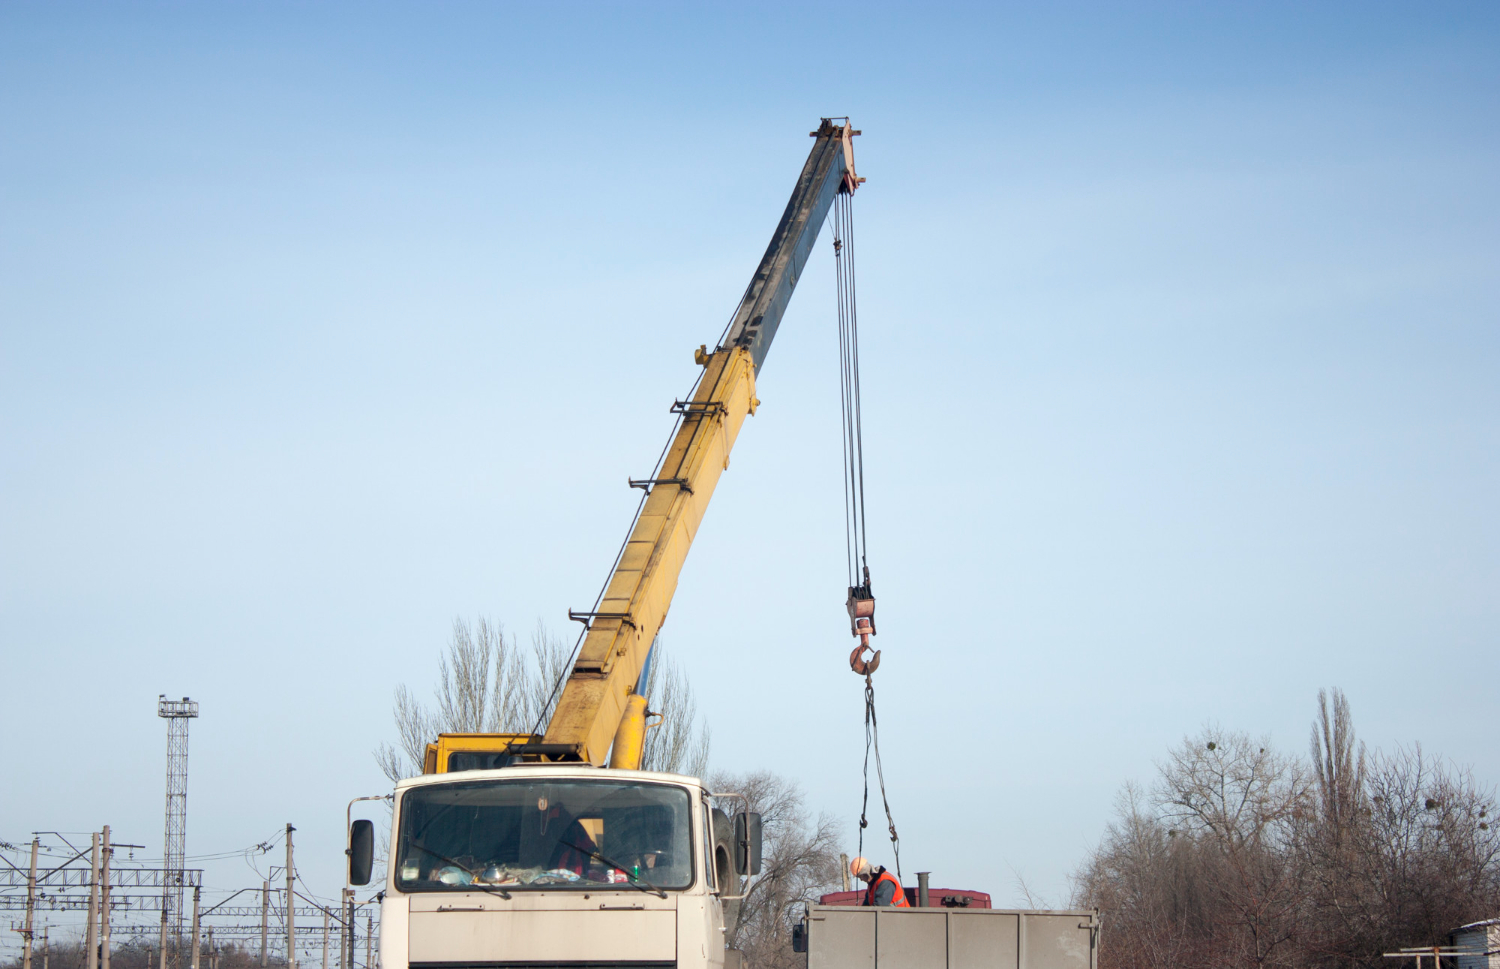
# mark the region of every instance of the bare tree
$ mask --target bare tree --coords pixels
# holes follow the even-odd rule
[[[1374,756],[1368,781],[1370,811],[1356,855],[1362,863],[1353,873],[1356,918],[1351,925],[1353,937],[1373,946],[1438,944],[1448,931],[1463,923],[1493,916],[1500,907],[1500,838],[1489,820],[1495,806],[1494,790],[1478,786],[1469,772],[1426,757],[1418,745]]]
[[[1321,821],[1330,827],[1330,835],[1339,840],[1345,831],[1357,822],[1363,803],[1366,778],[1366,753],[1363,744],[1356,745],[1349,703],[1342,691],[1336,688],[1332,692],[1332,708],[1330,712],[1328,693],[1320,688],[1318,695],[1318,718],[1313,725],[1310,750]]]
[[[416,700],[405,685],[399,685],[395,691],[393,713],[398,735],[397,746],[384,741],[375,750],[375,758],[382,770],[392,782],[421,773],[425,745],[435,739],[442,728],[435,716]]]
[[[795,782],[764,770],[743,774],[716,773],[712,779],[712,790],[743,794],[749,802],[749,810],[761,813],[764,845],[761,874],[748,882],[745,899],[726,913],[728,943],[745,953],[746,964],[761,969],[792,969],[806,963],[791,951],[791,929],[804,903],[815,902],[820,895],[839,889],[841,875],[836,820],[825,814],[810,818],[802,790]]]
[[[1370,967],[1382,965],[1381,953],[1403,946],[1441,944],[1453,927],[1500,912],[1500,835],[1491,822],[1496,797],[1465,771],[1427,757],[1416,747],[1368,755],[1356,739],[1348,699],[1338,690],[1319,694],[1308,765],[1279,755],[1263,742],[1212,727],[1175,749],[1159,766],[1159,780],[1149,797],[1128,786],[1105,836],[1074,877],[1075,902],[1102,907],[1112,929],[1101,937],[1101,967],[1219,966]]]
[[[532,632],[529,654],[497,623],[481,618],[472,623],[455,618],[449,644],[440,659],[434,705],[423,704],[406,685],[396,687],[393,710],[398,742],[380,744],[375,753],[378,764],[393,782],[421,772],[425,747],[441,733],[527,733],[545,726],[556,704],[572,653],[569,642],[550,632],[540,620]],[[690,685],[658,641],[653,648],[654,658],[645,691],[650,708],[663,714],[663,725],[648,731],[643,768],[701,775],[706,769],[710,738],[708,727],[699,719]]]
[[[652,646],[653,657],[645,686],[649,709],[662,714],[662,721],[648,730],[641,760],[641,769],[681,773],[700,778],[707,774],[710,745],[710,733],[706,724],[700,723],[692,690],[685,676],[658,641]]]
[[[1500,844],[1488,820],[1494,793],[1477,785],[1470,772],[1425,757],[1419,745],[1369,757],[1355,741],[1347,698],[1334,690],[1332,715],[1321,691],[1312,751],[1317,768],[1318,810],[1307,817],[1302,839],[1305,863],[1315,890],[1311,899],[1317,934],[1308,941],[1311,954],[1327,965],[1339,965],[1401,946],[1440,944],[1455,926],[1493,914],[1500,905]]]
[[[1371,901],[1362,873],[1369,863],[1361,854],[1369,848],[1368,826],[1367,761],[1364,745],[1356,743],[1348,700],[1340,690],[1333,689],[1331,706],[1327,691],[1318,690],[1317,718],[1313,723],[1309,749],[1313,770],[1314,806],[1302,820],[1299,835],[1302,862],[1308,874],[1313,927],[1305,941],[1310,953],[1328,956],[1367,949],[1372,941],[1369,933]]]
[[[393,711],[400,747],[384,742],[376,751],[376,760],[392,782],[421,772],[425,748],[439,733],[522,732],[530,728],[525,716],[537,703],[538,678],[534,668],[524,663],[514,641],[499,624],[482,617],[472,624],[461,618],[455,618],[448,647],[440,660],[435,709],[427,707],[403,684],[396,688]],[[537,668],[544,667],[543,653],[560,649],[548,641],[540,622],[532,638]]]
[[[514,641],[506,638],[503,626],[480,617],[473,626],[455,619],[449,653],[440,660],[437,718],[449,732],[495,732],[515,729],[517,700],[530,684]]]
[[[1296,820],[1307,799],[1306,776],[1300,764],[1273,751],[1266,742],[1210,726],[1172,751],[1160,769],[1161,779],[1157,796],[1165,820],[1176,824],[1204,850],[1199,862],[1215,876],[1204,883],[1211,886],[1217,909],[1219,946],[1230,949],[1238,964],[1258,966],[1286,964],[1281,950],[1296,936],[1303,893],[1300,869],[1289,861],[1287,850],[1293,841]]]
[[[1102,844],[1074,877],[1076,900],[1107,910],[1114,929],[1106,935],[1100,963],[1124,966],[1293,966],[1302,897],[1300,874],[1289,855],[1299,812],[1307,797],[1302,766],[1247,735],[1209,726],[1171,751],[1158,767],[1159,779],[1149,798],[1132,786],[1126,788]]]
[[[1214,837],[1229,851],[1241,851],[1282,842],[1290,833],[1289,825],[1307,792],[1302,765],[1273,751],[1265,740],[1255,741],[1245,734],[1208,726],[1195,738],[1185,739],[1159,767],[1161,781],[1157,796],[1165,818]]]
[[[1108,825],[1100,845],[1073,878],[1075,899],[1106,912],[1111,929],[1104,935],[1104,963],[1122,966],[1209,966],[1216,924],[1209,883],[1211,866],[1203,864],[1199,843],[1164,821],[1154,810],[1150,799],[1136,784],[1128,783],[1116,799],[1116,820]]]

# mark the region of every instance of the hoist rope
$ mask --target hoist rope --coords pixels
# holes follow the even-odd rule
[[[898,881],[902,877],[899,854],[899,839],[888,802],[883,775],[883,768],[878,741],[878,726],[875,707],[872,677],[865,675],[865,732],[866,736],[864,770],[864,788],[859,829],[859,843],[858,854],[863,857],[863,833],[868,824],[867,809],[869,788],[868,779],[869,758],[872,748],[875,755],[878,782],[892,846]]]
[[[852,201],[852,194],[841,192],[836,196],[832,217],[837,288],[840,367],[843,465],[847,567],[850,588],[868,585],[866,510],[863,469],[862,409],[860,391],[858,329]],[[863,769],[863,790],[857,849],[862,857],[868,807],[870,754],[874,753],[878,785],[887,822],[898,880],[901,876],[898,835],[887,796],[878,737],[878,724],[871,675],[865,674],[865,749]]]
[[[842,440],[844,463],[844,478],[847,569],[850,587],[864,585],[863,569],[867,566],[867,539],[863,474],[862,411],[860,392],[857,305],[855,281],[855,261],[851,194],[841,193],[836,196],[833,212],[833,225],[837,288],[841,394]]]

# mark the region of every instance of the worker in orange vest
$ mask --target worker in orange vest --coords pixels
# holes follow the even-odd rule
[[[857,857],[850,862],[851,873],[868,884],[863,905],[868,906],[910,907],[903,889],[898,879],[882,866],[875,866],[867,858]]]

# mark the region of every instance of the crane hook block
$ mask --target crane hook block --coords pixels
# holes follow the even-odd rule
[[[850,665],[852,670],[860,675],[868,676],[878,669],[880,658],[880,651],[874,650],[868,660],[864,659],[862,654],[870,649],[867,644],[862,644],[854,649],[850,656]]]
[[[846,607],[851,623],[851,635],[860,639],[862,647],[868,647],[870,636],[877,633],[874,623],[875,603],[870,580],[868,566],[863,569],[864,582],[860,585],[848,587],[848,597],[846,601]]]

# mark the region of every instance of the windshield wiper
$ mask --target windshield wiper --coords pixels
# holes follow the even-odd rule
[[[568,841],[558,842],[583,853],[602,862],[610,867],[627,875],[631,880],[626,883],[632,887],[644,892],[658,895],[662,899],[668,898],[667,893],[637,873],[633,874],[622,865],[602,855],[596,850],[591,850]]]

